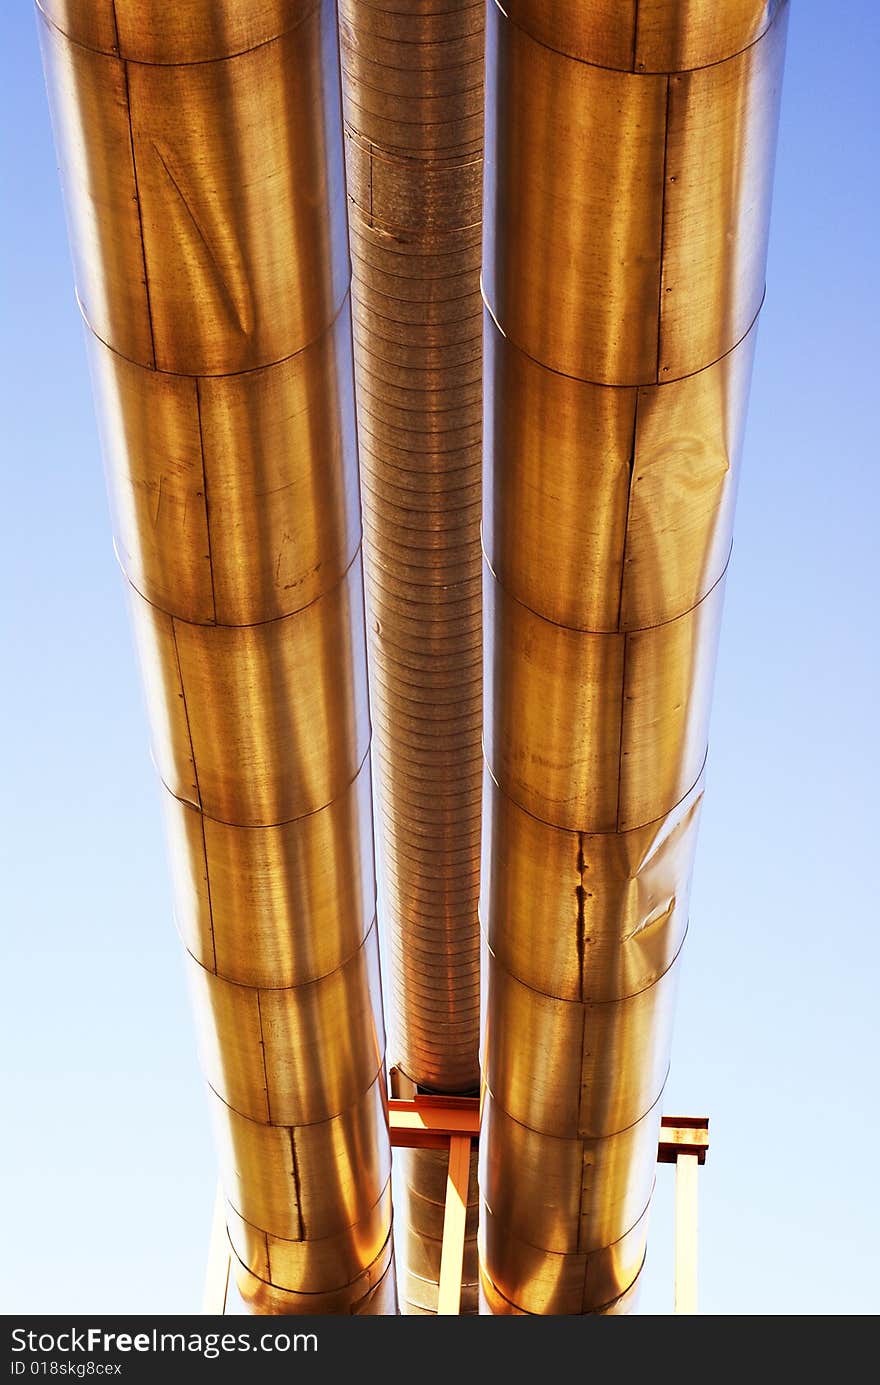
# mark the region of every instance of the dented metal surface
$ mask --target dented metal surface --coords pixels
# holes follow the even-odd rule
[[[512,2],[488,7],[483,289],[486,303],[484,542],[485,556],[485,783],[481,916],[484,935],[483,1112],[480,1159],[481,1312],[565,1314],[631,1312],[642,1265],[702,783],[715,657],[758,310],[762,297],[787,7],[735,0],[713,5]]]
[[[706,754],[713,674],[766,252],[787,7],[784,1],[516,0],[488,6],[485,143],[483,156],[483,6],[470,0],[340,0],[344,106],[333,0],[39,0],[41,38],[110,489],[117,554],[127,580],[168,824],[175,898],[217,1139],[238,1294],[257,1313],[395,1313],[396,1303],[370,767],[376,775],[380,921],[386,926],[396,1063],[414,1084],[451,1093],[475,1086],[482,1021],[479,1255],[475,1167],[467,1216],[462,1311],[519,1315],[631,1312],[642,1268]],[[436,1313],[446,1159],[418,1149],[399,1160],[405,1311]]]
[[[394,1313],[395,1307],[382,1002],[375,920],[366,661],[338,46],[333,0],[249,0],[245,3],[44,0],[40,31],[111,495],[117,555],[126,577],[144,677],[156,766],[164,784],[177,916],[187,960],[220,1157],[235,1275],[242,1299],[257,1312]]]

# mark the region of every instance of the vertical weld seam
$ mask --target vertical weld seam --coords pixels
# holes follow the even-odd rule
[[[582,1030],[581,1053],[579,1073],[577,1134],[581,1144],[582,1156],[580,1177],[581,1185],[581,1194],[579,1202],[579,1208],[577,1234],[577,1251],[581,1250],[582,1237],[583,1175],[584,1142],[581,1133],[581,1109],[584,1085],[584,1066],[586,1054],[587,1028],[587,1020],[588,1010],[586,1004],[581,1003],[582,1019]]]
[[[640,5],[640,0],[635,0],[634,8],[633,27],[633,36],[631,62],[631,69],[635,74],[637,61],[638,47],[639,15]]]
[[[193,740],[191,730],[177,639],[175,618],[171,616],[171,623],[176,667],[183,705],[184,716],[189,744],[194,783],[198,800],[199,821],[202,841],[206,891],[209,919],[214,975],[218,970],[210,878],[208,866],[208,858],[204,815]]]
[[[297,1207],[298,1227],[299,1234],[298,1239],[303,1242],[306,1238],[306,1233],[303,1214],[301,1182],[294,1128],[289,1126],[289,1132],[292,1163],[292,1169]]]
[[[268,1123],[272,1125],[272,1114],[267,1065],[261,1006],[261,996],[260,991],[257,987],[256,991],[259,1031],[259,1040],[263,1073],[267,1116]]]
[[[119,31],[116,7],[116,0],[111,0],[111,15],[114,33],[114,48],[118,56],[120,50],[120,44]]]
[[[585,913],[587,893],[585,889],[584,878],[586,871],[586,863],[584,853],[584,832],[578,832],[578,847],[577,868],[579,876],[579,882],[575,890],[578,905],[576,927],[576,943],[578,959],[579,983],[579,994],[581,1002],[585,1000],[584,992],[585,952],[586,939],[585,930],[586,924]]]
[[[186,728],[190,751],[190,758],[199,811],[203,812],[203,807],[199,781],[194,747],[188,710],[177,637],[175,616],[170,616],[171,627],[178,678]]]
[[[626,563],[628,548],[628,533],[635,466],[638,408],[640,392],[640,388],[636,386],[633,417],[632,435],[628,463],[629,470],[620,576],[616,628],[620,632],[623,613],[623,604],[626,573]]]
[[[628,531],[635,466],[638,408],[640,389],[636,388],[633,418],[633,428],[629,464],[629,483],[628,487],[618,608],[617,631],[623,635],[623,650],[621,676],[619,740],[617,771],[617,796],[615,820],[615,830],[620,831],[620,821],[626,713],[626,683],[628,636],[626,632],[621,632],[621,627],[628,541]]]
[[[211,942],[214,974],[218,975],[218,968],[216,942],[213,914],[212,898],[205,827],[205,815],[200,811],[199,816],[203,848],[204,870]]]
[[[621,677],[620,715],[620,724],[617,781],[617,803],[615,823],[615,831],[620,832],[623,763],[626,719],[627,657],[629,634],[623,633],[623,651]]]
[[[157,370],[157,363],[150,288],[147,261],[142,209],[134,141],[128,63],[122,60],[128,121],[130,149],[140,240],[143,275],[153,368]],[[115,0],[114,0],[114,26],[115,24]]]
[[[660,247],[658,282],[657,330],[657,354],[655,378],[659,384],[661,375],[662,324],[664,288],[665,222],[666,210],[667,172],[669,133],[671,79],[667,74],[666,79],[663,163],[661,194]]]
[[[200,378],[196,376],[195,381],[198,428],[203,490],[202,495],[204,508],[208,551],[206,556],[209,566],[212,608],[214,623],[218,620],[213,557],[206,459],[204,441],[200,392]]]
[[[581,1139],[580,1192],[578,1208],[578,1217],[576,1247],[576,1253],[581,1253],[583,1249],[583,1225],[585,1194],[585,1168],[586,1146],[585,1141]]]

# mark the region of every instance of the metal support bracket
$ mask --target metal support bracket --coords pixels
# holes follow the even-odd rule
[[[674,1275],[674,1314],[695,1315],[698,1311],[697,1273],[698,1231],[698,1195],[697,1170],[705,1161],[709,1145],[708,1117],[662,1117],[657,1162],[674,1164],[676,1169],[675,1198]]]
[[[477,1098],[418,1096],[410,1100],[394,1098],[387,1103],[391,1148],[449,1149],[449,1156],[438,1299],[438,1315],[459,1315],[472,1139],[479,1136],[480,1104]],[[663,1116],[661,1122],[657,1161],[676,1166],[674,1274],[675,1285],[674,1314],[697,1314],[697,1168],[705,1162],[709,1146],[708,1118]],[[205,1286],[203,1311],[207,1314],[225,1313],[230,1265],[222,1192],[217,1192]]]
[[[392,1147],[425,1148],[448,1148],[449,1152],[437,1310],[438,1315],[459,1315],[472,1139],[479,1135],[480,1112],[478,1099],[428,1096],[418,1096],[411,1100],[390,1099],[389,1104],[389,1128]]]

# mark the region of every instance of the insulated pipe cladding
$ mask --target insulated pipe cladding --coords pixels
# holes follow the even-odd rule
[[[389,1020],[392,1061],[417,1085],[447,1094],[477,1089],[479,1081],[479,892],[481,764],[481,565],[480,542],[482,306],[479,287],[483,109],[483,4],[467,0],[339,0],[353,289],[354,333],[363,511],[382,927],[389,948],[390,982]]]
[[[117,555],[127,579],[169,829],[175,897],[216,1126],[234,1267],[241,1296],[256,1313],[390,1314],[396,1311],[370,777],[370,731],[353,368],[357,369],[382,904],[391,960],[396,1064],[413,1085],[459,1093],[477,1082],[479,739],[484,745],[480,914],[483,934],[479,1264],[466,1252],[464,1308],[502,1314],[622,1313],[632,1306],[642,1263],[706,751],[709,705],[757,318],[761,306],[787,9],[786,0],[510,0],[487,3],[482,361],[479,324],[482,7],[462,0],[340,0],[345,76],[343,119],[335,0],[39,0],[39,27],[110,488]],[[407,1312],[436,1312],[444,1164],[431,1153],[404,1163]],[[483,656],[477,532],[483,374]],[[351,300],[342,134],[346,135],[354,293]]]
[[[390,1053],[401,1074],[423,1089],[464,1095],[479,1083],[479,923],[482,684],[480,504],[482,303],[480,293],[484,0],[339,0],[364,538],[381,927],[388,957]],[[401,1150],[395,1158],[395,1194],[403,1312],[436,1313],[445,1194],[445,1156],[436,1150]],[[477,1312],[476,1171],[473,1167],[460,1311]]]
[[[366,665],[338,46],[334,0],[41,0],[39,25],[74,256],[77,291],[86,324],[113,508],[116,549],[127,579],[146,688],[156,765],[165,786],[177,916],[187,958],[218,1140],[234,1268],[242,1297],[257,1313],[394,1313],[395,1307],[382,1008],[375,921]]]
[[[755,331],[762,297],[787,6],[761,0],[720,0],[716,3],[508,0],[505,9],[488,4],[483,282],[485,304],[485,757],[482,923],[486,956],[480,1254],[485,1312],[569,1314],[628,1311],[643,1262],[677,971],[687,923],[687,900],[707,741],[707,723]]]

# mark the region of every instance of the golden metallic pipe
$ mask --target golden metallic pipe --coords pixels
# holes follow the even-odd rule
[[[221,1161],[229,1233],[241,1295],[256,1312],[394,1313],[395,1308],[382,1006],[375,914],[364,615],[336,14],[333,1],[106,0],[86,6],[67,0],[41,0],[40,31],[112,501],[116,550],[126,576],[146,687],[155,761],[164,786],[177,918],[184,943]]]
[[[484,256],[486,415],[484,506],[486,669],[482,923],[485,949],[484,1118],[480,1155],[482,1312],[544,1314],[630,1311],[644,1254],[660,1111],[702,784],[712,680],[757,317],[761,306],[787,6],[752,0],[707,3],[511,0],[488,14]]]
[[[355,346],[377,811],[380,915],[390,968],[392,1060],[414,1085],[459,1094],[476,1088],[479,1078],[479,891],[482,649],[480,581],[481,299],[479,290],[483,109],[483,0],[339,0],[355,330]],[[405,1216],[401,1292],[406,1313],[436,1312],[445,1185],[445,1159],[433,1151],[400,1151],[400,1207]],[[476,1177],[471,1180],[473,1207],[462,1290],[462,1312],[476,1312]]]

